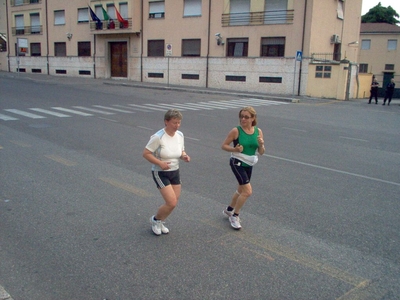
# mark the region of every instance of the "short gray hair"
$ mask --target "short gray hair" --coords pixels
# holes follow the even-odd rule
[[[175,109],[171,109],[167,111],[164,116],[164,121],[168,121],[174,118],[181,120],[182,120],[183,117],[181,112]]]

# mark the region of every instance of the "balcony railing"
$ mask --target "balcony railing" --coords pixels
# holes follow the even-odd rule
[[[127,29],[132,29],[132,18],[128,18],[124,20],[127,22],[120,22],[117,20],[113,20],[112,22],[104,20],[100,23],[94,21],[90,21],[90,30],[93,31],[99,31],[104,32],[102,31],[107,31],[107,33],[110,33],[114,31],[126,30]]]
[[[238,13],[222,14],[222,26],[235,26],[258,25],[285,24],[292,24],[294,17],[294,10],[277,10],[273,11],[249,12],[242,13]]]
[[[39,4],[43,1],[41,0],[12,0],[10,1],[11,5],[12,6],[27,5],[30,4]]]
[[[339,52],[336,52],[332,53],[312,53],[311,56],[311,61],[314,62],[336,62],[336,63],[341,61],[341,53]]]
[[[34,26],[16,27],[12,27],[12,35],[29,35],[38,34],[42,34],[42,25],[36,25],[38,26]]]

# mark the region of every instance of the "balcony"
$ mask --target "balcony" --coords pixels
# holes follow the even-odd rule
[[[222,16],[222,27],[231,26],[238,26],[261,25],[289,24],[293,24],[294,14],[294,10],[278,10],[274,11],[249,12],[240,13],[224,14]]]
[[[332,53],[312,53],[311,56],[311,62],[314,63],[339,63],[341,60],[341,53],[339,52],[334,52]]]
[[[90,21],[90,31],[95,34],[109,34],[116,33],[135,32],[131,30],[133,30],[132,23],[132,18],[126,18],[125,21],[127,22],[120,22],[117,20],[113,20],[112,22],[104,20],[99,23],[98,23],[94,21]]]
[[[12,0],[10,1],[11,5],[12,6],[16,6],[32,4],[39,4],[43,1],[41,0]]]
[[[13,36],[20,35],[29,35],[42,34],[42,25],[37,25],[39,26],[34,26],[16,27],[12,27],[12,34]]]

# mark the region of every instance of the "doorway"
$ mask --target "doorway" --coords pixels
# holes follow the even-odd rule
[[[127,77],[127,42],[112,42],[110,43],[111,65],[111,77]]]

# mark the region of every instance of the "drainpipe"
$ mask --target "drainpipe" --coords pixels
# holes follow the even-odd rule
[[[96,49],[97,45],[96,40],[96,34],[94,34],[94,46],[93,61],[94,78],[95,80],[96,78],[96,53],[97,53],[96,51],[97,47]]]
[[[208,88],[209,84],[208,82],[209,78],[209,61],[210,43],[210,25],[211,19],[210,21],[211,15],[211,0],[209,0],[208,20],[208,41],[207,46],[206,63],[206,88]]]
[[[307,13],[307,0],[305,0],[304,12],[303,21],[303,26],[302,41],[301,50],[304,57],[304,46],[306,21]],[[300,95],[301,87],[301,80],[302,68],[303,58],[300,62],[299,67],[299,71],[298,88],[298,95]]]
[[[7,31],[7,54],[8,68],[8,72],[11,72],[10,67],[10,36],[9,27],[8,10],[8,1],[5,1],[6,5],[6,13]]]
[[[141,46],[140,61],[140,82],[143,82],[143,31],[144,33],[143,26],[144,22],[143,21],[144,17],[143,4],[143,0],[141,2],[141,9],[140,7],[141,14],[140,39]]]
[[[47,71],[47,75],[50,75],[49,64],[49,35],[48,18],[48,2],[47,0],[45,1],[45,5],[46,23],[46,44],[47,50],[46,59]]]

